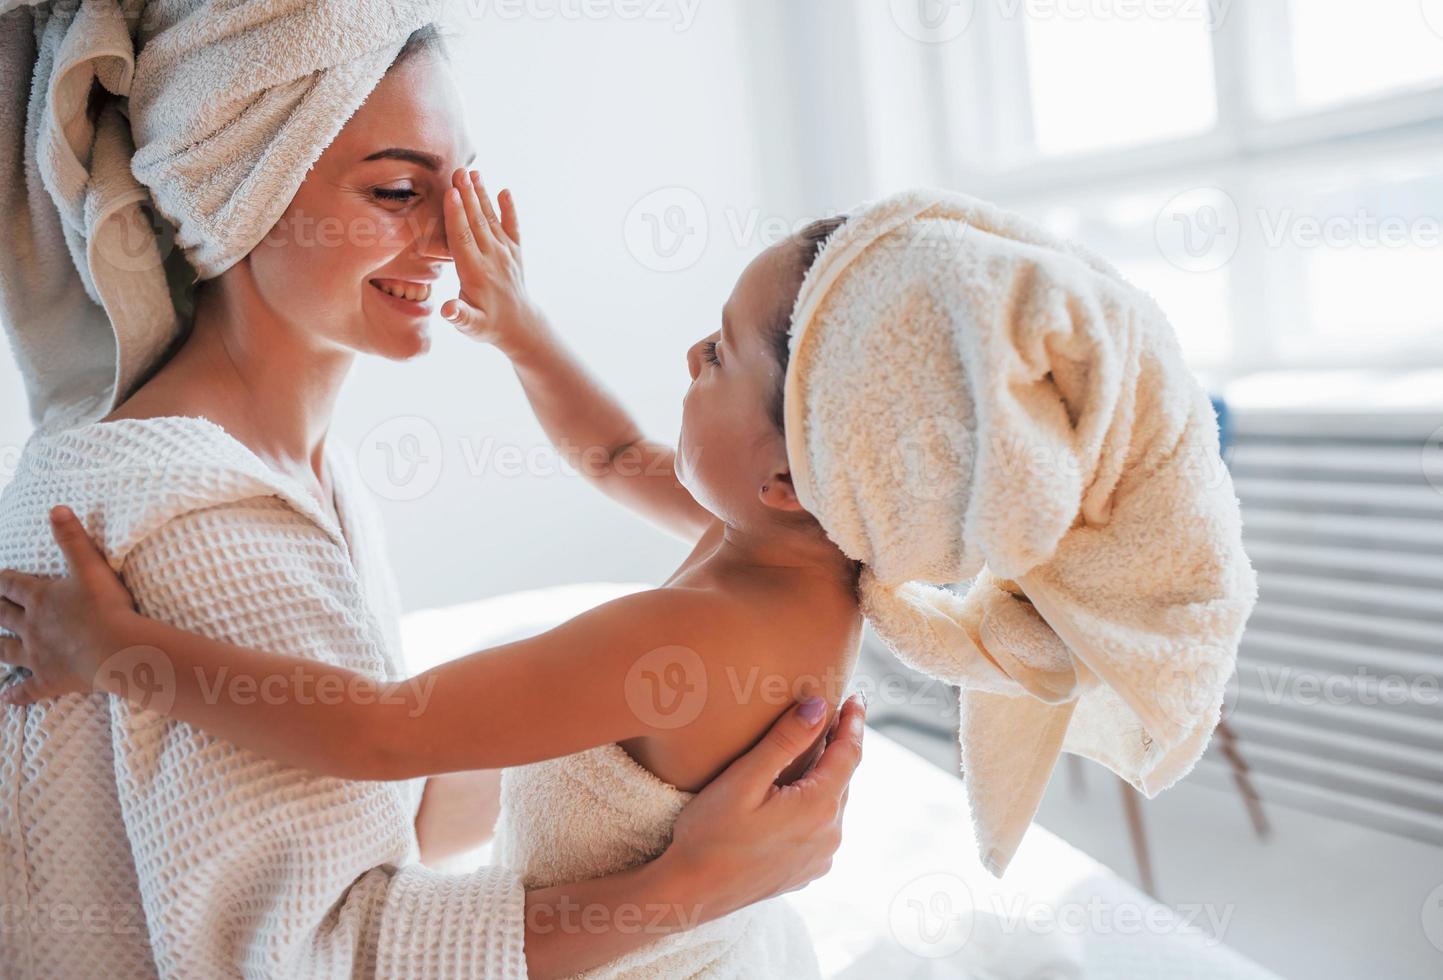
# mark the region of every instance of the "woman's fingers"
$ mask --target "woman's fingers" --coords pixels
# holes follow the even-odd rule
[[[865,713],[865,708],[859,699],[854,696],[845,702],[839,714],[836,730],[809,776],[811,785],[824,793],[822,795],[833,794],[840,798],[847,788],[850,780],[861,760]]]
[[[71,575],[80,576],[98,573],[110,574],[111,570],[105,557],[71,509],[63,505],[58,505],[50,511],[52,536],[65,557]]]
[[[0,637],[0,663],[15,667],[24,667],[31,670],[32,665],[22,642],[18,637]]]
[[[0,628],[19,635],[24,617],[24,612],[23,608],[7,598],[0,598]]]
[[[0,570],[0,597],[18,606],[23,607],[34,604],[38,597],[42,579],[36,576],[8,569]]]
[[[38,678],[32,675],[21,680],[0,691],[0,702],[12,706],[23,706],[33,704],[46,699],[59,696],[62,692],[50,689]]]
[[[519,226],[519,221],[513,195],[509,189],[503,189],[498,196],[498,202],[500,209],[501,227],[513,244],[519,246],[521,241]]]
[[[736,782],[759,803],[773,795],[775,781],[786,768],[809,750],[822,730],[822,722],[826,714],[826,702],[819,698],[813,698],[790,709],[781,716],[758,744],[731,764],[717,779]]]

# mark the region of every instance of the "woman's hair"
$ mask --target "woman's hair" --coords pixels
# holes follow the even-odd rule
[[[772,330],[770,338],[772,350],[780,369],[780,377],[771,402],[769,414],[779,432],[785,433],[785,379],[790,357],[790,337],[792,326],[791,318],[792,310],[790,304]],[[800,269],[799,282],[804,281],[831,236],[844,225],[848,218],[846,214],[814,221],[793,238],[800,251]]]
[[[420,53],[433,53],[449,61],[449,54],[446,37],[437,24],[431,23],[418,28],[410,34],[388,68],[393,68]]]

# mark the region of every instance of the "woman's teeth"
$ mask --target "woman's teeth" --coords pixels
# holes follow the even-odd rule
[[[381,290],[391,295],[411,301],[424,301],[429,298],[431,290],[430,285],[387,280],[371,280],[372,284]]]

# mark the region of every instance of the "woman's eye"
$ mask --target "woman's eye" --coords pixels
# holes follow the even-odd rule
[[[375,196],[384,200],[405,202],[418,195],[411,187],[382,187],[373,189]]]
[[[719,365],[719,360],[716,354],[717,342],[704,342],[704,356],[707,361],[714,365]]]

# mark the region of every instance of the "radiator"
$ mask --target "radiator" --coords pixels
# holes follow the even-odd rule
[[[1443,475],[1442,416],[1363,414],[1234,413],[1231,467],[1243,513],[1246,548],[1259,574],[1260,600],[1245,633],[1227,715],[1263,803],[1279,803],[1443,846]],[[1231,771],[1215,740],[1194,778],[1232,787]]]

